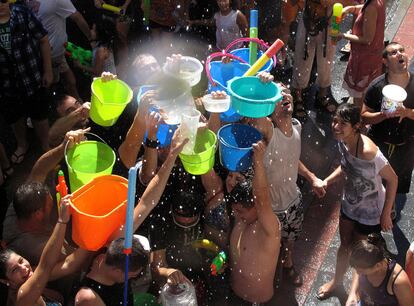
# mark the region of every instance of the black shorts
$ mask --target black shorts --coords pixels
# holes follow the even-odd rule
[[[380,233],[381,231],[381,226],[380,224],[376,225],[366,225],[354,220],[350,218],[341,210],[340,214],[340,218],[351,221],[353,222],[358,233],[359,233],[366,236],[372,233]]]
[[[8,97],[4,98],[4,102],[0,103],[0,107],[5,120],[8,124],[12,124],[17,122],[20,118],[29,117],[36,121],[40,121],[48,118],[51,102],[51,97],[48,90],[44,87],[40,87],[34,94],[28,97]]]

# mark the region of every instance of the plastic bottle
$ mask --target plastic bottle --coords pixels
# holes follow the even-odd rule
[[[197,306],[197,300],[195,292],[195,288],[189,283],[181,283],[177,285],[171,285],[167,283],[164,286],[161,292],[161,300],[163,306]]]

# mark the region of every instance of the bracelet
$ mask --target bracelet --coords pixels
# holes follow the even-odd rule
[[[65,222],[61,221],[63,220],[58,219],[57,222],[58,223],[67,225],[69,221]]]
[[[147,138],[145,142],[145,146],[148,148],[152,148],[157,149],[159,147],[160,143],[158,139],[154,140],[152,140],[148,138]]]

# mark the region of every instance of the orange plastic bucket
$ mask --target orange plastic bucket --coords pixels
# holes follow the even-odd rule
[[[77,190],[73,194],[70,203],[72,210],[72,240],[80,247],[92,251],[96,251],[106,244],[112,233],[125,223],[126,217],[126,208],[128,188],[128,180],[122,177],[114,175],[104,175],[94,179]]]

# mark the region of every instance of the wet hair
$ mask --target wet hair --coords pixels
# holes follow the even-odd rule
[[[119,238],[113,241],[112,241],[107,250],[105,255],[105,264],[109,266],[117,268],[125,272],[125,265],[126,255],[124,252],[124,238]],[[144,249],[137,237],[133,237],[132,242],[132,250],[129,256],[129,271],[135,271],[141,268],[145,268],[149,262],[149,252]]]
[[[95,21],[96,40],[99,44],[108,48],[113,49],[114,42],[117,37],[117,33],[115,25],[111,22],[107,22],[109,21],[102,18],[97,18]]]
[[[251,171],[242,173],[246,178],[243,182],[238,182],[234,188],[229,192],[225,196],[227,203],[231,205],[236,204],[240,204],[244,208],[251,208],[254,206],[253,185],[253,172]]]
[[[367,269],[372,267],[383,260],[389,258],[389,255],[385,248],[385,242],[381,235],[376,233],[368,235],[367,239],[359,241],[355,244],[351,252],[350,259],[350,266],[354,268],[358,268]]]
[[[394,46],[398,45],[403,46],[398,42],[392,41],[385,45],[384,50],[383,48],[382,55],[383,59],[387,59],[388,53],[389,52],[387,50],[389,46]]]
[[[342,120],[347,123],[349,123],[353,126],[357,125],[355,124],[361,123],[361,114],[360,116],[361,109],[357,106],[353,104],[346,103],[342,103],[337,109],[335,113],[335,116],[340,118]]]
[[[25,183],[18,187],[14,195],[13,201],[13,205],[16,215],[18,219],[29,219],[35,212],[44,208],[46,204],[47,198],[50,194],[48,187],[44,184],[39,182],[28,182],[30,183]]]
[[[200,193],[193,191],[183,190],[179,190],[173,194],[171,199],[172,203],[172,210],[174,214],[179,216],[186,217],[194,217],[200,215],[201,212],[204,205],[204,201],[203,197]]]
[[[15,252],[11,251],[13,250],[8,249],[0,251],[0,279],[7,279],[6,273],[7,271],[7,263],[10,258],[10,256]]]

